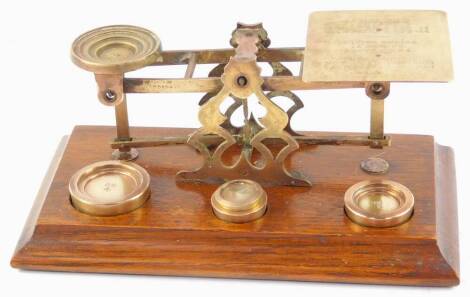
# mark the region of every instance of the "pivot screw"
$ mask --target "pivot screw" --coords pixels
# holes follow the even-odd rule
[[[241,75],[242,76],[237,77],[236,81],[238,86],[243,87],[244,87],[248,84],[248,80],[245,76]]]
[[[117,98],[116,93],[113,91],[109,89],[105,91],[105,99],[109,102],[114,102]]]
[[[384,89],[382,84],[379,83],[375,83],[371,85],[371,89],[374,94],[377,95],[381,94],[383,90]]]

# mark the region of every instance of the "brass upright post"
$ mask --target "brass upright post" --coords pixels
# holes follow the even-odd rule
[[[381,148],[382,146],[380,141],[385,138],[384,131],[384,99],[389,95],[390,89],[390,82],[371,82],[365,84],[366,93],[371,100],[371,108],[370,129],[370,133],[369,138],[372,140],[377,140],[377,142],[372,142],[371,146],[374,147]]]
[[[117,133],[117,139],[120,140],[129,140],[130,138],[128,115],[127,107],[126,96],[127,95],[123,94],[123,98],[120,104],[116,105],[115,108],[116,125]]]
[[[128,114],[126,96],[124,92],[121,102],[115,106],[116,131],[117,135],[116,140],[119,141],[131,141],[129,126]],[[122,146],[114,151],[112,155],[113,159],[126,160],[135,160],[138,156],[138,151],[134,148],[127,146]]]
[[[131,141],[129,126],[126,96],[123,84],[124,78],[124,74],[95,74],[95,78],[98,85],[98,99],[104,104],[108,106],[114,106],[115,110],[116,130],[117,136],[115,141]],[[116,160],[132,160],[138,157],[138,152],[135,148],[131,148],[128,146],[122,145],[112,153],[112,158]]]
[[[384,100],[382,99],[376,99],[372,98],[371,101],[371,109],[370,138],[373,139],[383,139],[384,137]]]

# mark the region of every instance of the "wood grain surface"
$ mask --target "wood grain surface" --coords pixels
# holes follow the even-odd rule
[[[56,167],[53,163],[36,200],[11,262],[12,267],[39,270],[241,278],[436,286],[450,286],[459,284],[459,265],[457,214],[453,153],[449,148],[436,145],[432,136],[404,135],[392,135],[392,146],[381,150],[355,146],[304,146],[289,159],[288,167],[303,172],[314,183],[312,188],[292,187],[267,187],[268,209],[263,218],[247,224],[232,224],[218,220],[212,213],[210,197],[217,185],[176,182],[175,175],[179,170],[196,168],[203,162],[193,149],[184,145],[139,149],[140,155],[136,162],[151,174],[151,198],[139,209],[131,213],[112,217],[95,217],[80,213],[71,206],[68,193],[68,181],[74,172],[89,163],[110,159],[111,150],[108,144],[116,132],[113,127],[77,126],[69,137],[62,153],[59,148]],[[415,211],[410,221],[397,227],[380,229],[362,227],[353,223],[344,215],[343,196],[348,187],[361,180],[382,178],[365,174],[359,167],[360,160],[378,155],[390,162],[390,171],[383,177],[406,185],[415,194]],[[131,128],[132,136],[153,136],[187,135],[192,129],[164,128]],[[307,132],[313,135],[325,135],[317,132]]]

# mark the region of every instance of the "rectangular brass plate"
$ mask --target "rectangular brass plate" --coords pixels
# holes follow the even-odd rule
[[[452,66],[450,46],[446,14],[440,11],[389,10],[391,11],[329,11],[312,13],[309,18],[308,34],[302,69],[302,79],[307,82],[318,81],[427,81],[431,82],[448,81],[452,79]]]

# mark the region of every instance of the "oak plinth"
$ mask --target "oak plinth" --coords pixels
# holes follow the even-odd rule
[[[220,220],[213,214],[210,199],[218,185],[176,182],[175,175],[179,170],[196,168],[202,161],[193,149],[184,145],[139,149],[140,155],[135,162],[146,169],[151,177],[151,197],[140,209],[127,214],[111,217],[96,217],[84,214],[74,209],[69,200],[68,183],[71,176],[80,168],[90,163],[110,159],[111,150],[109,144],[115,133],[114,127],[77,126],[59,150],[35,202],[11,262],[12,267],[40,270],[193,276],[387,284],[438,286],[451,286],[459,284],[459,262],[456,193],[453,154],[450,148],[435,144],[432,136],[404,135],[392,135],[392,146],[381,150],[357,146],[304,146],[287,161],[289,168],[301,171],[313,182],[313,187],[265,187],[268,197],[268,210],[261,219],[246,224],[232,224]],[[349,186],[364,179],[381,178],[366,174],[360,167],[360,161],[379,154],[391,164],[385,178],[402,183],[414,193],[415,209],[412,218],[403,225],[390,228],[366,228],[352,223],[343,212],[344,193]],[[130,128],[135,137],[155,136],[186,135],[191,129],[161,128]],[[314,136],[322,133],[308,132]]]

